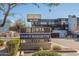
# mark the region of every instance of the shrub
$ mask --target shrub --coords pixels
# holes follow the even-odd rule
[[[9,41],[8,40],[7,45],[15,44],[19,44],[20,42],[20,40],[18,39],[14,39]]]
[[[2,40],[0,40],[0,45],[1,47],[4,43],[4,41]]]
[[[53,50],[61,50],[61,47],[57,45],[54,45],[53,48]]]
[[[33,53],[32,57],[33,56],[60,56],[62,55],[56,52],[50,52],[43,50],[44,51],[40,51]]]
[[[7,44],[9,51],[9,53],[11,56],[15,56],[16,55],[19,48],[20,40],[18,39],[14,39],[9,41],[8,40]]]

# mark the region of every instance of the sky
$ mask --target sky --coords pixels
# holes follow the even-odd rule
[[[67,18],[69,14],[70,15],[77,15],[75,16],[79,17],[79,4],[77,3],[60,3],[60,5],[55,7],[56,6],[48,7],[42,4],[38,4],[40,5],[40,8],[39,8],[32,4],[25,5],[21,5],[14,8],[11,12],[11,13],[15,13],[15,16],[13,17],[7,17],[10,19],[14,22],[15,20],[19,19],[23,19],[27,20],[27,14],[41,14],[42,15],[42,19],[50,19],[63,18]],[[0,19],[2,19],[2,15],[0,12],[0,17],[1,15]],[[49,12],[50,7],[52,10],[52,12]]]

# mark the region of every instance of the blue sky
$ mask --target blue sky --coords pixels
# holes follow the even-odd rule
[[[75,16],[79,17],[79,4],[75,3],[68,3],[70,4],[66,3],[61,4],[63,3],[61,3],[59,6],[55,7],[51,7],[52,10],[52,12],[49,12],[48,10],[50,7],[48,7],[42,4],[38,4],[40,5],[40,8],[38,8],[32,4],[25,5],[19,6],[13,9],[11,12],[16,14],[16,16],[14,17],[9,17],[9,20],[10,18],[13,22],[14,21],[18,19],[27,19],[27,14],[41,14],[42,16],[42,18],[46,19],[50,19],[61,18],[65,18],[63,17],[67,18],[69,14],[70,15],[77,15]],[[1,20],[2,17],[0,17]],[[1,16],[1,13],[0,15]]]

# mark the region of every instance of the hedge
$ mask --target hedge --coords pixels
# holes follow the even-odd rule
[[[44,51],[39,51],[32,54],[32,56],[60,56],[62,55],[56,52],[50,52],[46,51],[42,50]]]

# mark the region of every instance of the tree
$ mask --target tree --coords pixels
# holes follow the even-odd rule
[[[19,6],[19,5],[25,5],[25,4],[17,4],[17,3],[2,3],[0,4],[0,12],[2,12],[3,13],[3,21],[2,24],[0,24],[0,27],[3,27],[4,26],[9,15],[12,13],[10,11],[13,10],[13,8],[15,8],[16,6]],[[44,5],[51,7],[51,6],[58,6],[59,5],[59,3],[47,3],[47,4],[45,3]],[[41,7],[37,3],[31,3],[39,8]],[[51,9],[49,9],[49,12],[51,12]],[[5,8],[6,7],[6,9]],[[29,3],[30,4],[30,3]],[[27,5],[27,4],[26,4]]]
[[[19,32],[24,33],[22,32],[26,32],[26,26],[27,28],[25,21],[21,20],[16,20],[14,24],[12,24],[14,25],[10,27],[9,30]]]
[[[0,4],[0,11],[2,11],[4,15],[3,18],[3,23],[1,25],[0,23],[0,27],[3,27],[4,26],[8,16],[9,16],[10,11],[18,4],[12,3],[11,4],[9,3],[5,4]],[[5,6],[7,6],[7,10],[5,10]]]

